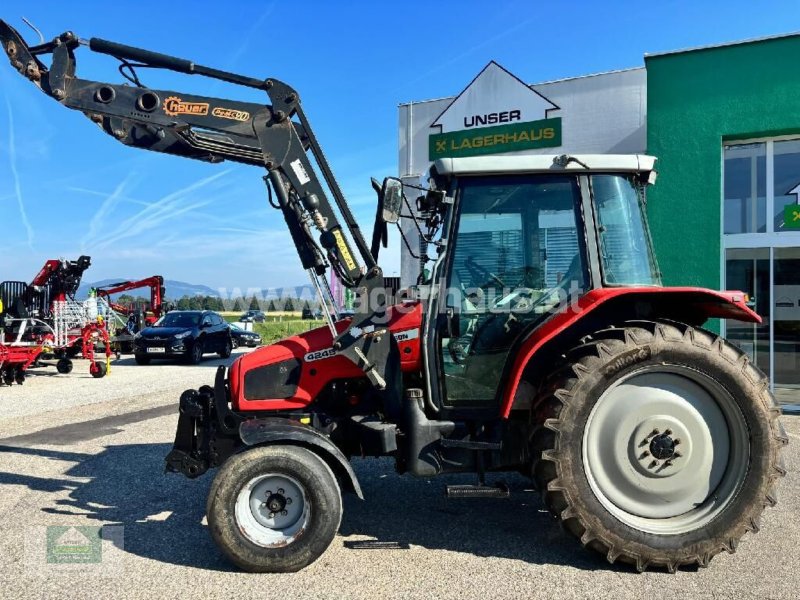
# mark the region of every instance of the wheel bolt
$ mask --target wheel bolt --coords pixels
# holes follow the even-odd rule
[[[682,454],[675,452],[672,457],[676,459],[682,457]]]
[[[284,516],[288,515],[288,511],[284,510],[281,513],[282,516]]]
[[[286,499],[286,503],[287,505],[292,503],[292,498],[287,497]]]
[[[272,495],[272,491],[271,490],[267,490],[265,493],[266,496],[268,497]]]
[[[269,518],[271,519],[275,517],[275,513],[274,512],[270,512],[269,514]]]
[[[681,442],[680,438],[676,438],[673,442],[674,445],[676,446],[680,444]]]
[[[673,464],[671,460],[667,460],[664,464],[663,467],[665,468],[671,466]]]
[[[670,435],[672,434],[672,430],[670,429],[666,429],[664,433],[666,435]]]
[[[660,432],[660,430],[656,428],[655,427],[649,435],[649,437],[655,436],[659,434]]]
[[[280,488],[279,488],[277,492],[278,494],[283,495],[285,493],[284,489]]]
[[[648,468],[652,468],[651,469],[658,465],[658,461],[654,460],[648,465]]]
[[[651,455],[650,454],[648,451],[644,451],[640,456],[639,459],[641,460]]]

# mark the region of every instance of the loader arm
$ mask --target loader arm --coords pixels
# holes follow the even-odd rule
[[[304,269],[308,271],[318,291],[327,286],[323,275],[332,266],[345,286],[356,292],[356,315],[344,332],[340,334],[328,318],[334,347],[360,367],[378,389],[386,388],[388,356],[393,337],[384,334],[386,301],[382,275],[302,109],[298,93],[282,81],[249,77],[198,65],[190,61],[95,38],[85,42],[69,31],[46,43],[30,47],[13,27],[0,19],[0,40],[14,68],[62,105],[81,112],[115,139],[129,146],[215,163],[226,160],[264,167]],[[129,67],[144,66],[211,78],[265,92],[270,103],[261,104],[82,79],[76,76],[75,50],[85,44],[93,51],[113,56]],[[355,253],[309,157],[310,151],[359,254]],[[53,54],[49,68],[39,58],[45,54]],[[317,229],[318,241],[312,233]]]

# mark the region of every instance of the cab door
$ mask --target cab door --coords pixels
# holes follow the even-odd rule
[[[588,278],[585,257],[585,231],[581,215],[581,193],[578,176],[531,175],[462,178],[456,194],[455,215],[448,244],[448,255],[440,282],[445,287],[439,294],[439,317],[430,354],[438,360],[440,400],[443,407],[478,409],[496,407],[502,374],[514,342],[555,312],[566,307],[584,292]]]

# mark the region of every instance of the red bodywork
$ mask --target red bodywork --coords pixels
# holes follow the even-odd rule
[[[333,338],[328,327],[321,327],[280,341],[245,355],[232,364],[229,377],[233,410],[245,411],[302,409],[312,402],[329,382],[336,379],[363,378],[365,373],[347,358],[335,354],[315,359],[312,354],[332,349]],[[243,395],[244,374],[253,369],[287,360],[293,358],[301,361],[301,373],[296,395],[289,399],[281,398],[271,399],[247,400]],[[388,328],[397,337],[401,334],[408,339],[398,339],[402,371],[408,372],[421,370],[420,342],[421,338],[422,308],[419,302],[391,306],[388,311]],[[350,323],[346,318],[336,324],[338,332],[344,331]]]
[[[580,298],[574,308],[558,313],[537,328],[522,345],[514,360],[508,385],[503,395],[501,405],[501,417],[508,418],[521,377],[529,361],[546,343],[571,327],[592,312],[611,301],[626,296],[634,296],[636,300],[644,303],[680,306],[682,313],[695,315],[702,321],[712,318],[729,318],[742,321],[760,323],[762,318],[749,308],[745,302],[745,294],[741,292],[719,292],[702,288],[686,287],[662,288],[602,288],[593,290]]]
[[[46,261],[46,262],[42,268],[32,280],[31,285],[39,287],[46,285],[49,281],[52,274],[59,270],[62,262],[56,259],[51,259]],[[60,297],[51,299],[60,301],[65,299],[64,294],[59,294]]]
[[[145,322],[149,325],[155,322],[162,315],[163,309],[163,276],[153,276],[140,280],[123,282],[97,289],[97,295],[106,299],[113,310],[121,314],[126,315],[130,314],[131,310],[124,306],[111,302],[110,296],[114,294],[146,287],[150,289],[150,310],[154,315],[145,317]]]
[[[364,372],[346,358],[335,354],[315,358],[313,353],[331,351],[332,335],[326,326],[281,341],[244,356],[233,363],[229,377],[233,410],[245,411],[302,409],[311,403],[330,381],[337,379],[364,378]],[[590,291],[568,310],[556,314],[535,329],[522,345],[514,360],[500,406],[500,416],[508,419],[520,380],[527,364],[544,345],[569,329],[586,316],[616,300],[625,297],[627,302],[636,301],[661,306],[679,306],[684,314],[691,315],[698,323],[711,318],[727,318],[758,323],[762,319],[746,305],[744,293],[738,292],[720,292],[699,288],[628,288],[603,288]],[[245,373],[263,366],[277,363],[294,358],[301,362],[301,373],[296,395],[291,398],[248,400],[242,394]],[[402,332],[414,332],[409,339],[398,340],[402,372],[418,372],[422,370],[421,346],[424,336],[422,330],[422,305],[417,302],[390,307],[389,328],[396,336]],[[343,331],[349,323],[345,320],[336,324],[339,332]],[[674,310],[664,314],[674,314]]]

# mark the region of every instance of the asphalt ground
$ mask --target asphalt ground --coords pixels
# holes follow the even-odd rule
[[[447,598],[795,598],[800,597],[800,416],[782,418],[791,439],[785,453],[788,474],[779,490],[779,506],[766,512],[759,534],[746,536],[734,555],[721,554],[705,569],[640,574],[584,550],[554,522],[525,478],[510,477],[511,499],[444,500],[445,483],[472,483],[471,476],[444,477],[429,481],[396,475],[389,460],[359,459],[353,463],[364,490],[365,502],[346,495],[341,530],[328,551],[314,564],[297,574],[255,575],[238,572],[225,561],[208,534],[204,517],[205,501],[213,473],[196,480],[163,473],[163,459],[171,447],[177,416],[176,401],[182,389],[213,383],[214,367],[224,361],[209,359],[198,366],[158,364],[138,368],[129,357],[114,365],[107,379],[92,380],[86,363],[78,360],[71,376],[32,375],[24,385],[0,389],[0,595],[6,598]],[[83,563],[63,563],[61,533],[78,531],[89,536],[102,525],[104,538]]]

